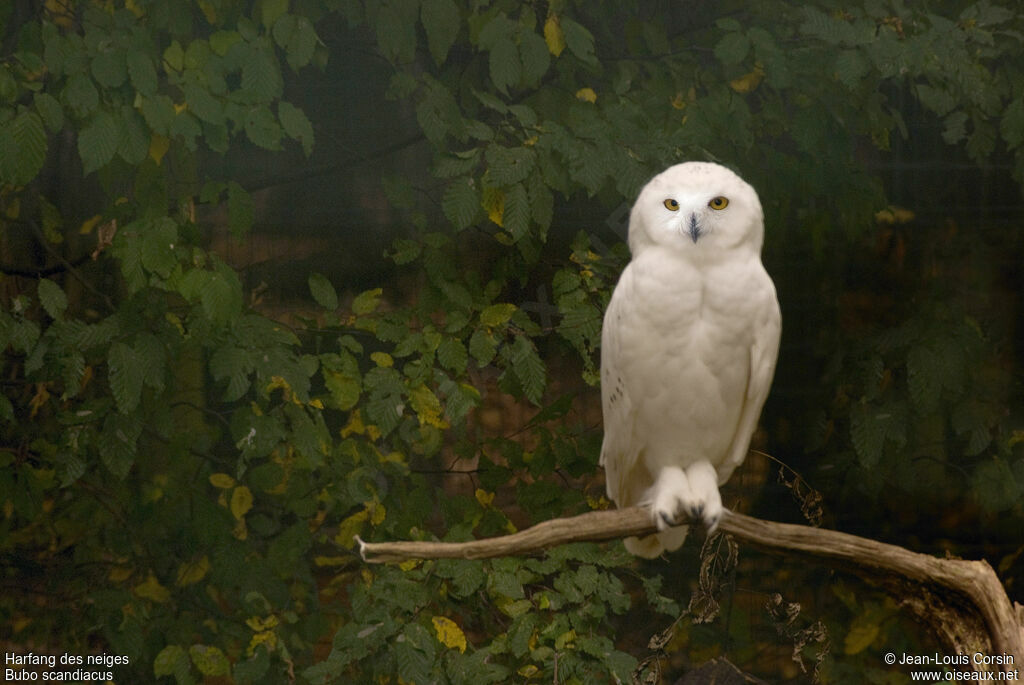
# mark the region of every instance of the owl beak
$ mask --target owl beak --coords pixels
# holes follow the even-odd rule
[[[696,243],[701,234],[696,215],[691,213],[690,217],[689,226],[687,233],[694,243]]]

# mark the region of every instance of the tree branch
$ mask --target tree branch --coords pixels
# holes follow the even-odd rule
[[[726,510],[719,526],[721,531],[771,553],[810,557],[849,570],[886,589],[932,631],[951,653],[968,655],[970,669],[1013,671],[1024,662],[1024,606],[1011,602],[991,566],[985,561],[938,558],[896,546],[848,534],[806,526],[765,521]],[[456,558],[476,559],[533,554],[553,546],[580,541],[597,541],[647,535],[657,531],[648,510],[639,506],[622,509],[592,512],[573,517],[550,520],[511,535],[459,543],[419,541],[368,543],[357,537],[362,558],[369,563],[399,562],[414,559]],[[975,663],[974,655],[1002,658],[1010,663]]]

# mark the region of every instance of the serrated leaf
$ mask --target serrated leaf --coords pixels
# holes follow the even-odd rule
[[[210,562],[207,554],[200,557],[200,558],[185,562],[180,565],[176,574],[175,586],[182,587],[195,584],[199,582],[206,576],[210,569]]]
[[[517,305],[510,303],[497,303],[489,306],[482,310],[480,316],[480,323],[485,326],[494,327],[500,326],[508,322],[517,310]]]
[[[251,108],[245,119],[245,129],[247,137],[255,144],[267,150],[276,151],[281,149],[281,138],[283,134],[283,130],[269,108],[265,106]]]
[[[308,279],[308,284],[313,297],[319,305],[330,311],[336,310],[338,306],[338,300],[336,292],[330,281],[323,275],[317,272],[313,272]]]
[[[139,50],[129,50],[126,55],[127,70],[134,88],[145,96],[151,96],[157,92],[157,74],[151,56]]]
[[[48,93],[40,92],[34,94],[33,98],[35,107],[46,127],[52,133],[60,131],[63,127],[64,121],[63,110],[58,100]]]
[[[118,409],[122,414],[126,414],[134,410],[139,404],[146,369],[133,349],[122,342],[114,342],[108,352],[108,381]]]
[[[38,114],[23,108],[20,113],[0,131],[0,179],[14,185],[24,185],[31,181],[39,172],[45,160],[47,145],[46,134],[42,120]]]
[[[178,683],[188,683],[190,667],[189,658],[184,648],[178,645],[166,645],[158,654],[154,660],[154,675],[159,678],[165,676],[174,676]]]
[[[480,206],[480,199],[471,178],[466,177],[455,180],[446,189],[442,198],[442,209],[445,215],[457,229],[462,230],[470,226],[475,222]]]
[[[354,298],[351,306],[354,314],[359,315],[366,315],[376,310],[379,305],[379,301],[382,294],[382,288],[376,288],[362,292]]]
[[[208,676],[227,676],[230,672],[230,663],[226,657],[220,649],[216,647],[197,644],[189,647],[189,655],[192,661],[203,675]]]
[[[594,37],[588,29],[571,19],[564,17],[558,21],[564,35],[566,46],[579,60],[596,66],[597,62],[594,52]]]
[[[303,111],[285,100],[278,103],[278,114],[281,125],[288,136],[300,143],[307,157],[311,154],[314,141],[314,131],[311,123]]]
[[[522,67],[522,79],[525,86],[530,87],[536,87],[549,68],[551,59],[551,54],[545,41],[541,36],[531,31],[524,31],[520,37],[519,49]]]
[[[528,195],[522,184],[518,183],[508,189],[505,198],[503,221],[503,226],[516,242],[528,233],[531,210]]]
[[[145,581],[133,587],[133,593],[139,597],[159,603],[167,603],[170,599],[170,594],[166,587],[162,585],[152,572],[151,572]],[[168,650],[164,649],[161,653]]]
[[[425,385],[419,385],[409,390],[408,394],[410,405],[415,412],[421,426],[428,425],[441,429],[445,429],[449,427],[448,423],[442,418],[442,409],[440,401],[430,388]]]
[[[454,373],[461,375],[465,372],[468,360],[468,354],[465,346],[462,341],[456,338],[445,338],[438,347],[437,352],[438,361],[446,368]]]
[[[495,87],[503,94],[508,94],[508,88],[517,84],[522,76],[522,66],[518,49],[510,36],[497,40],[490,50],[489,59],[490,77]]]
[[[52,319],[60,319],[68,305],[67,298],[61,287],[53,281],[47,278],[39,280],[37,293],[40,303]]]
[[[524,335],[518,335],[512,345],[510,354],[513,371],[520,383],[526,398],[535,404],[539,403],[546,384],[546,368],[541,360],[533,343]]]
[[[404,7],[398,7],[392,4],[387,4],[381,7],[377,14],[376,21],[376,35],[379,48],[384,57],[394,64],[410,62],[414,58],[417,45],[415,3],[406,3]]]
[[[446,60],[448,53],[458,34],[461,18],[458,8],[452,0],[423,0],[420,11],[420,16],[427,38],[429,50],[436,64],[440,66]]]
[[[84,173],[89,174],[103,167],[112,160],[117,151],[120,137],[120,130],[116,119],[111,113],[104,110],[97,113],[83,128],[79,134],[78,143],[78,151],[83,164]]]
[[[452,620],[443,616],[433,616],[432,621],[438,641],[447,647],[453,649],[458,649],[460,653],[464,653],[467,647],[467,643],[465,635],[461,628]]]
[[[99,102],[99,94],[91,78],[86,73],[77,73],[69,77],[60,97],[66,105],[70,107],[75,114],[80,117],[85,117],[93,113]]]
[[[532,150],[526,147],[517,147],[509,148],[494,144],[487,147],[486,156],[488,165],[487,178],[492,185],[505,186],[518,183],[526,179],[534,168],[536,156]]]
[[[748,38],[745,34],[737,32],[731,32],[725,34],[718,42],[715,46],[714,51],[715,56],[723,65],[733,65],[742,62],[747,55],[750,49],[750,42]]]
[[[283,90],[283,80],[277,60],[272,48],[264,40],[250,47],[242,64],[241,88],[247,96],[253,98],[255,103],[266,103],[281,97]]]
[[[273,36],[278,45],[285,50],[287,62],[292,69],[296,71],[309,63],[314,54],[318,38],[313,25],[307,17],[299,15],[285,14],[278,19],[273,27]]]
[[[497,351],[498,339],[492,334],[482,329],[478,329],[471,337],[469,345],[469,351],[477,361],[479,367],[485,366],[492,361]]]

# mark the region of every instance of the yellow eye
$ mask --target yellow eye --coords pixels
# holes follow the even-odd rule
[[[665,199],[663,203],[665,207],[671,211],[678,211],[680,206],[678,202],[674,199],[668,198],[670,199]]]
[[[716,210],[721,210],[727,207],[729,203],[728,199],[722,196],[719,196],[712,199],[708,204],[709,207]]]

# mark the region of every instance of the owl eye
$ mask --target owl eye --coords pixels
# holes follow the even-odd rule
[[[665,199],[663,203],[665,207],[671,211],[678,211],[680,206],[678,202],[674,199],[668,198],[670,199]]]
[[[728,199],[722,196],[717,196],[711,200],[708,204],[709,207],[716,210],[721,210],[727,207],[729,203]]]

